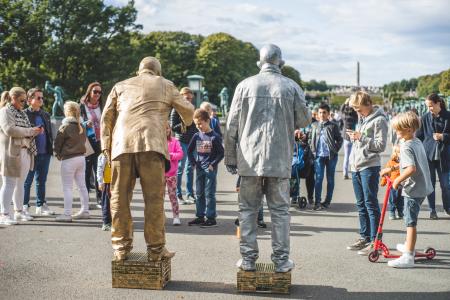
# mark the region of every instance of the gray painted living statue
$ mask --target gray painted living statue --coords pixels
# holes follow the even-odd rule
[[[289,181],[291,173],[295,130],[306,126],[311,122],[311,113],[306,104],[304,93],[297,83],[281,74],[281,68],[283,64],[280,47],[270,44],[265,46],[260,50],[259,73],[242,81],[237,87],[232,101],[226,126],[225,145],[225,164],[229,172],[233,174],[238,173],[241,177],[241,182],[239,196],[239,217],[241,234],[240,247],[242,258],[238,261],[237,266],[246,271],[256,271],[256,261],[260,255],[256,238],[258,209],[262,204],[262,199],[265,194],[271,216],[272,226],[272,253],[271,258],[275,266],[275,272],[289,272],[294,266],[293,261],[289,259],[290,247]]]
[[[57,86],[53,87],[49,81],[45,81],[45,90],[50,93],[54,93],[54,98],[55,100],[52,107],[52,117],[61,118],[63,117],[64,107],[64,103],[63,96],[65,95],[64,91],[61,86]]]
[[[221,91],[219,95],[220,99],[220,106],[222,109],[223,116],[225,116],[227,114],[228,110],[228,103],[229,97],[228,90],[225,86]]]

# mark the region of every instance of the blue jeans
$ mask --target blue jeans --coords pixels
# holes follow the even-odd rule
[[[332,199],[334,188],[334,178],[338,157],[336,156],[330,160],[328,157],[318,157],[314,160],[315,178],[315,203],[316,205],[320,204],[321,200],[322,190],[322,185],[325,173],[325,167],[326,169],[327,187],[327,191],[324,203],[325,204],[329,205]]]
[[[450,171],[442,171],[440,165],[440,161],[436,161],[430,162],[429,160],[429,165],[431,180],[434,190],[427,198],[429,207],[431,211],[436,211],[435,204],[435,192],[436,176],[436,172],[437,172],[439,179],[440,186],[442,191],[442,198],[443,206],[444,210],[450,210],[450,186],[449,179]]]
[[[402,189],[400,187],[397,191],[393,188],[391,188],[389,196],[389,212],[393,215],[397,209],[399,216],[403,216],[404,202],[404,197],[400,194],[402,193]]]
[[[405,196],[404,199],[405,203],[404,212],[404,217],[405,225],[408,227],[416,227],[419,213],[420,211],[420,206],[424,200],[424,197],[416,198],[412,198]]]
[[[353,144],[349,141],[345,139],[344,140],[343,144],[344,148],[344,155],[343,168],[343,172],[344,176],[348,176],[348,172],[349,158],[351,153],[352,147]]]
[[[46,189],[45,187],[50,164],[51,154],[37,154],[34,159],[34,170],[30,171],[29,172],[25,181],[24,186],[24,198],[23,205],[29,206],[31,185],[32,185],[34,179],[36,179],[36,206],[41,207],[45,202]]]
[[[380,209],[377,197],[378,189],[380,166],[367,168],[361,171],[352,173],[352,181],[356,199],[356,203],[359,215],[360,227],[360,232],[361,238],[374,241],[376,235],[380,217]]]
[[[194,197],[193,188],[193,168],[189,162],[188,158],[187,153],[188,144],[180,142],[180,144],[183,150],[183,158],[179,161],[178,165],[177,176],[177,196],[180,197],[182,196],[182,187],[181,189],[182,182],[182,178],[184,170],[186,169],[186,195]]]
[[[101,204],[102,208],[102,216],[103,224],[111,224],[112,220],[111,217],[110,202],[111,194],[110,187],[110,183],[104,183],[104,188],[102,192],[102,200]]]
[[[196,217],[205,217],[205,214],[208,219],[216,219],[216,189],[217,167],[213,171],[205,170],[199,167],[196,167],[197,176],[196,177],[196,191],[197,195],[196,202]]]

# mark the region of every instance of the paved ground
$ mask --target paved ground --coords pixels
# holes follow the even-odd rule
[[[438,252],[436,259],[429,261],[419,261],[415,269],[409,270],[389,269],[384,258],[377,263],[370,263],[367,258],[346,250],[346,246],[357,238],[358,221],[351,182],[342,180],[338,173],[335,195],[332,205],[328,211],[314,212],[309,208],[302,210],[292,207],[291,256],[297,265],[293,273],[291,295],[236,294],[236,269],[234,265],[239,258],[238,243],[233,222],[237,214],[236,195],[234,191],[235,177],[225,173],[225,168],[221,165],[217,195],[219,227],[210,229],[188,227],[186,223],[194,216],[195,206],[181,206],[183,226],[173,228],[170,217],[167,221],[167,246],[178,253],[172,263],[172,280],[164,291],[111,289],[110,261],[112,252],[109,233],[101,231],[101,213],[99,209],[92,209],[93,219],[66,224],[56,223],[52,217],[39,217],[34,221],[10,227],[0,226],[0,299],[224,299],[282,298],[297,299],[450,299],[450,218],[442,213],[442,206],[438,205],[439,221],[428,220],[427,206],[423,205],[418,227],[419,232],[418,247],[434,246]],[[48,187],[48,200],[51,207],[61,213],[63,205],[58,161],[52,161]],[[132,204],[135,224],[135,250],[144,250],[143,225],[143,206],[141,190],[138,184]],[[404,240],[404,226],[402,221],[385,221],[385,242],[392,246]],[[267,230],[259,230],[260,261],[270,261],[270,219],[267,211],[264,216],[269,226]],[[166,201],[166,215],[171,217],[170,204]],[[380,202],[385,190],[380,190],[379,196]],[[79,202],[76,198],[74,207],[79,209]]]

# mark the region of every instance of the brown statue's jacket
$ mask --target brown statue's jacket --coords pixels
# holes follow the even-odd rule
[[[172,82],[160,76],[156,76],[149,69],[144,73],[116,84],[109,95],[101,119],[101,138],[102,150],[109,150],[112,160],[125,153],[133,153],[153,151],[161,153],[166,159],[170,159],[167,148],[166,127],[168,117],[172,107],[180,114],[184,124],[188,125],[192,124],[193,108],[192,104],[183,99],[179,92]]]

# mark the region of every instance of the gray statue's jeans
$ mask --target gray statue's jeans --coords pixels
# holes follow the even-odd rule
[[[239,198],[240,226],[241,235],[240,244],[240,250],[243,260],[252,261],[257,260],[259,252],[256,236],[257,230],[257,220],[258,210],[262,202],[263,195],[265,195],[270,212],[272,225],[271,227],[272,243],[273,252],[271,258],[275,265],[278,266],[284,263],[289,259],[290,243],[290,218],[289,209],[290,205],[289,192],[289,179],[285,178],[271,177],[243,177],[241,179]]]

